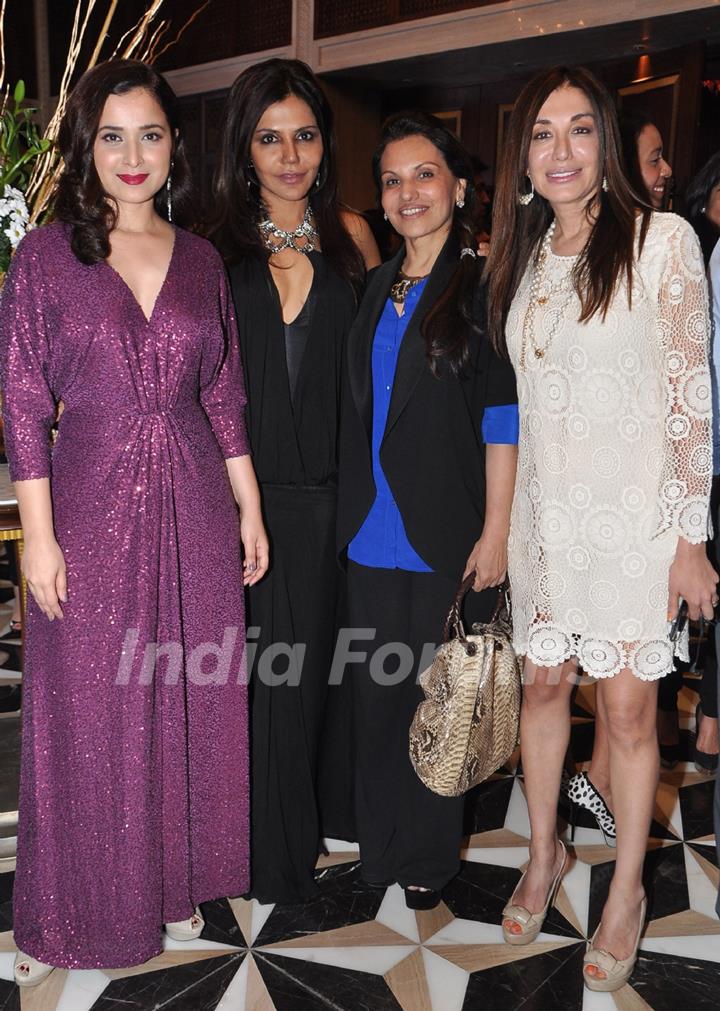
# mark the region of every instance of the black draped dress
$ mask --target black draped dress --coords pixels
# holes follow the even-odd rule
[[[250,591],[247,619],[251,684],[251,894],[261,902],[296,902],[311,899],[317,892],[314,875],[320,837],[317,791],[318,748],[323,724],[328,679],[335,643],[335,620],[340,578],[335,547],[337,452],[341,367],[345,341],[356,309],[352,288],[335,273],[319,251],[308,254],[315,272],[308,299],[295,321],[285,328],[278,293],[267,264],[248,257],[230,268],[248,397],[247,420],[254,465],[260,485],[272,556],[269,574]]]

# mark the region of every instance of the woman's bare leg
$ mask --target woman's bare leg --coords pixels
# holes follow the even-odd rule
[[[617,844],[615,869],[594,947],[607,951],[620,960],[631,956],[637,933],[640,904],[644,895],[642,873],[659,774],[659,761],[656,729],[657,683],[642,681],[626,669],[614,677],[600,682],[597,689],[604,697],[607,716],[610,751],[610,774],[617,831]],[[604,974],[599,970],[594,971],[601,979]]]
[[[562,769],[570,733],[570,698],[575,681],[576,664],[570,661],[561,667],[541,668],[526,661],[520,725],[520,737],[523,773],[531,826],[530,859],[528,870],[512,901],[533,913],[540,912],[545,904],[550,886],[558,868],[560,858],[557,842],[557,807]],[[506,921],[506,929],[513,930],[512,921]]]
[[[593,750],[588,772],[588,777],[593,786],[602,797],[610,811],[612,812],[612,793],[610,777],[610,764],[609,741],[606,706],[603,693],[596,686],[596,707]]]

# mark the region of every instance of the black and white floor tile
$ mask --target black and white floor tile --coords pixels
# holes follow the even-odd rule
[[[320,898],[305,906],[265,906],[232,898],[204,905],[206,928],[200,940],[183,944],[168,941],[164,954],[147,964],[127,970],[55,972],[44,985],[21,994],[12,982],[11,872],[0,875],[0,1011],[146,1011],[325,1011],[520,1011],[673,1011],[684,1006],[703,1011],[720,1008],[720,922],[713,911],[720,880],[712,827],[712,779],[697,773],[688,761],[662,777],[646,862],[649,915],[638,964],[629,985],[614,995],[585,993],[580,972],[586,940],[596,928],[615,858],[589,820],[578,827],[571,851],[573,861],[538,942],[521,949],[502,944],[501,912],[526,863],[529,826],[521,772],[516,759],[478,790],[460,876],[445,890],[443,903],[433,912],[409,912],[398,886],[379,892],[361,884],[356,851],[345,843],[329,840],[330,853],[319,863]],[[573,746],[578,768],[588,759],[592,741],[593,693],[581,688],[574,710]],[[681,697],[685,726],[695,697],[687,687]]]

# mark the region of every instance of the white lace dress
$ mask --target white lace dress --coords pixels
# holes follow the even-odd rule
[[[667,633],[668,577],[679,535],[694,544],[707,538],[710,484],[712,475],[708,300],[702,257],[695,234],[686,222],[673,214],[653,214],[645,243],[634,272],[631,309],[628,305],[626,285],[621,286],[604,321],[599,315],[580,325],[580,306],[569,279],[576,258],[548,254],[544,273],[547,302],[536,304],[533,325],[534,344],[542,349],[555,328],[545,355],[537,358],[529,341],[524,370],[520,366],[523,323],[528,306],[533,269],[529,266],[508,315],[507,342],[517,376],[521,427],[518,470],[509,541],[509,574],[512,587],[515,649],[541,666],[554,666],[575,655],[587,674],[609,678],[628,666],[640,679],[653,680],[670,672],[674,652]]]

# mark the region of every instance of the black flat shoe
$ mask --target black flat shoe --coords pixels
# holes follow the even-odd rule
[[[697,771],[703,773],[716,773],[718,766],[718,754],[711,754],[700,751],[697,747],[697,740],[699,735],[700,721],[702,714],[701,705],[698,701],[695,712],[695,732],[693,744],[693,760]]]
[[[426,890],[421,890],[408,888],[404,888],[404,892],[406,905],[409,909],[420,910],[430,910],[436,908],[441,900],[443,894],[439,891],[430,889]]]

